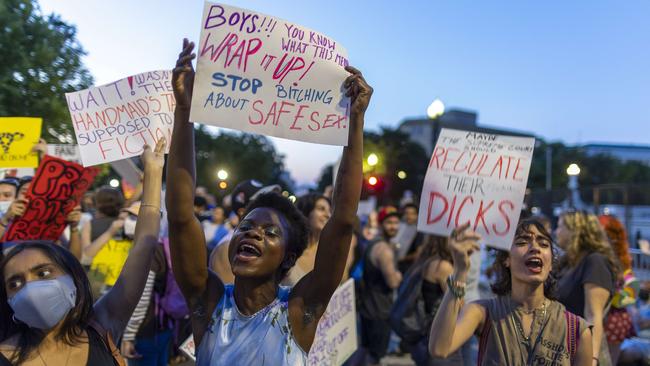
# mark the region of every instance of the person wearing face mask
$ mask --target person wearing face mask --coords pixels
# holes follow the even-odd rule
[[[429,341],[429,352],[435,357],[447,357],[455,352],[475,333],[480,334],[478,360],[478,365],[592,365],[592,341],[591,328],[585,320],[567,311],[563,305],[553,299],[554,278],[551,273],[554,259],[553,243],[550,235],[540,223],[526,218],[518,224],[509,252],[499,251],[495,260],[496,282],[492,284],[492,290],[498,297],[464,304],[465,286],[472,252],[479,250],[480,236],[469,229],[469,223],[455,229],[448,240],[454,263],[453,273],[447,280],[447,289],[431,326]]]
[[[95,303],[91,294],[90,284],[82,266],[72,254],[62,247],[45,241],[28,241],[14,247],[0,264],[0,365],[83,365],[102,366],[125,365],[113,341],[119,339],[143,291],[157,242],[160,223],[160,198],[165,140],[161,138],[154,152],[146,146],[142,158],[145,168],[145,191],[132,255],[127,261],[114,287]]]
[[[27,200],[23,199],[17,199],[20,186],[20,180],[16,178],[10,177],[0,180],[0,238],[1,238],[9,225],[14,218],[22,215],[27,207]]]
[[[113,221],[108,230],[93,242],[93,245],[85,250],[83,254],[88,255],[96,250],[91,262],[89,272],[94,281],[94,294],[99,295],[105,293],[116,281],[133,245],[133,240],[135,232],[135,228],[141,204],[139,201],[134,203],[129,207],[121,210],[117,220]]]

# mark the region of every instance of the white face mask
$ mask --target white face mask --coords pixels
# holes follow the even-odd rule
[[[8,210],[13,201],[1,201],[0,204],[0,217],[4,216],[4,215]]]
[[[130,217],[129,217],[125,219],[124,224],[124,233],[126,237],[132,238],[134,237],[137,220]]]

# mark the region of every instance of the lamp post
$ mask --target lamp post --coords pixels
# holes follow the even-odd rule
[[[427,116],[431,119],[435,119],[444,114],[445,107],[443,102],[440,99],[436,98],[427,109]]]
[[[567,175],[569,176],[568,187],[570,191],[569,202],[569,206],[573,208],[580,209],[582,208],[582,202],[581,202],[578,190],[579,185],[578,182],[578,177],[580,173],[580,168],[575,162],[569,165],[566,171]]]

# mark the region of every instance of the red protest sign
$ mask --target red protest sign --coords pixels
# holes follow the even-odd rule
[[[55,241],[59,239],[66,226],[65,218],[79,203],[83,195],[91,185],[99,170],[95,168],[85,168],[78,164],[46,155],[43,159],[31,183],[27,196],[29,203],[23,215],[13,220],[1,241],[40,240],[50,240]]]

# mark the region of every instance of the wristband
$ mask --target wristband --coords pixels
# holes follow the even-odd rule
[[[452,276],[447,277],[447,283],[449,291],[453,294],[452,295],[458,299],[462,299],[465,295],[466,289],[465,283],[460,281],[452,280]]]

